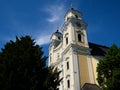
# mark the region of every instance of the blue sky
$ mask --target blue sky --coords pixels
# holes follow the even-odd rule
[[[118,0],[0,0],[0,48],[4,48],[3,47],[7,41],[11,40],[15,40],[15,36],[19,36],[18,37],[22,36],[29,35],[34,39],[36,40],[37,44],[43,46],[43,49],[45,53],[45,55],[48,55],[48,46],[50,41],[49,39],[52,33],[56,31],[56,29],[59,25],[60,29],[61,27],[64,22],[64,16],[68,9],[70,9],[70,1],[72,1],[73,7],[78,10],[80,10],[83,14],[83,19],[88,25],[87,29],[88,39],[91,42],[104,45],[106,46],[110,46],[114,43],[118,45],[120,48],[120,41],[119,37],[120,33],[120,1]]]

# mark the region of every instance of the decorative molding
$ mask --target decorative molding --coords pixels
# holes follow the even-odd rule
[[[63,43],[60,43],[54,50],[53,48],[53,52],[58,51],[56,50],[60,50],[60,48],[62,48]]]
[[[73,51],[78,53],[83,54],[90,55],[90,53],[91,49],[87,47],[81,46],[74,44],[73,45]]]
[[[74,52],[82,54],[90,55],[90,53],[91,49],[87,47],[81,46],[74,44],[69,44],[67,48],[62,52],[62,55],[66,54],[68,51],[72,49],[73,52],[76,53]]]
[[[66,74],[66,78],[70,78],[70,77],[69,73],[67,76]]]
[[[63,49],[62,55],[66,54],[70,49],[71,48],[71,44],[70,43],[64,51]]]
[[[58,65],[63,61],[61,60],[58,61],[54,63],[51,63],[50,66],[57,66]]]

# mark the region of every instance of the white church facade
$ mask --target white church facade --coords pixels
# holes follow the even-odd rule
[[[64,19],[64,23],[61,29],[61,32],[58,30],[52,34],[51,39],[50,37],[51,41],[49,48],[49,66],[54,66],[58,68],[61,72],[60,77],[63,77],[63,79],[60,84],[59,89],[60,90],[86,90],[88,89],[84,89],[86,84],[96,85],[98,84],[96,78],[97,78],[97,74],[96,70],[97,64],[101,58],[105,55],[107,48],[107,47],[88,42],[86,29],[87,25],[82,19],[82,14],[80,11],[76,10],[73,8],[72,8],[66,12]]]

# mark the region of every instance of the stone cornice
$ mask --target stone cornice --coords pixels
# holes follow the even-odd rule
[[[90,53],[91,49],[87,47],[81,46],[74,44],[73,45],[73,52],[82,54],[86,54],[90,55]]]
[[[87,47],[81,46],[74,44],[69,44],[67,48],[62,52],[62,55],[66,54],[70,49],[70,53],[71,51],[71,50],[75,53],[86,54],[90,55],[90,53],[91,49]]]

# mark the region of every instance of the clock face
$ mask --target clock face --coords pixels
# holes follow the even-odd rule
[[[81,24],[77,22],[77,24],[76,22],[77,27],[81,27]]]

